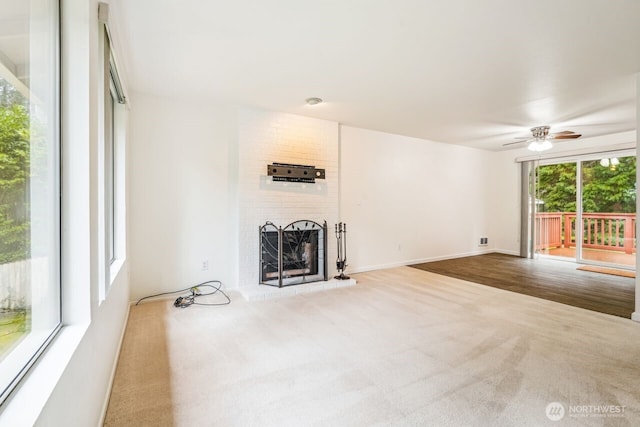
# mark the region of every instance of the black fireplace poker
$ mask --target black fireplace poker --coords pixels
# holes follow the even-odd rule
[[[341,223],[335,225],[335,230],[337,242],[337,258],[336,263],[337,269],[340,274],[333,278],[340,280],[348,280],[351,278],[345,275],[344,271],[347,265],[346,262],[347,261],[346,254],[346,223],[339,222]]]

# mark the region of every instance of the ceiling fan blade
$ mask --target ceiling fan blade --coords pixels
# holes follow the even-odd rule
[[[549,126],[539,126],[531,129],[534,137],[515,137],[513,142],[503,144],[502,146],[505,147],[529,143],[533,141],[541,141],[545,139],[550,140],[568,140],[580,138],[583,135],[578,134],[573,131],[566,130],[552,133],[548,133]]]
[[[526,140],[516,141],[512,142],[503,144],[502,146],[508,146],[520,144],[524,144],[531,141],[533,139],[524,139]]]
[[[553,136],[553,139],[576,139],[582,136],[581,134],[568,134],[566,135],[557,135]]]

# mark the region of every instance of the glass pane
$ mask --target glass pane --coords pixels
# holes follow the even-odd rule
[[[576,170],[577,166],[575,162],[539,166],[537,170],[536,201],[535,251],[539,254],[575,258],[575,232],[574,228],[576,216]]]
[[[105,135],[105,164],[104,168],[105,172],[105,217],[107,253],[108,266],[114,261],[115,257],[115,195],[114,191],[115,187],[114,183],[115,175],[114,148],[114,139],[115,135],[114,128],[114,110],[116,103],[113,90],[110,90],[106,98]]]
[[[57,49],[58,31],[57,0],[4,0],[0,12],[2,21],[0,43],[0,393],[0,400],[4,398],[15,380],[30,362],[60,322],[59,241],[58,94]]]
[[[582,162],[582,240],[583,244],[582,259],[602,263],[630,266],[635,266],[635,254],[636,250],[635,235],[636,187],[636,156],[626,157],[606,157],[601,159]]]

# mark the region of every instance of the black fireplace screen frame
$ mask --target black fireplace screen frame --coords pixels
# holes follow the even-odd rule
[[[259,274],[260,284],[280,287],[328,280],[327,231],[327,225],[326,221],[322,224],[309,220],[298,220],[284,227],[278,227],[270,221],[259,227],[260,257],[260,269]]]

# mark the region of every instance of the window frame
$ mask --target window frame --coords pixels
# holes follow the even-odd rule
[[[51,175],[54,179],[53,203],[52,210],[56,216],[52,222],[54,226],[52,239],[54,252],[52,258],[56,275],[47,275],[56,279],[55,284],[48,284],[49,288],[54,286],[57,290],[57,322],[52,328],[45,331],[36,331],[30,330],[23,340],[2,359],[0,363],[13,365],[16,375],[5,385],[0,383],[0,408],[3,409],[8,400],[50,345],[61,330],[63,325],[62,236],[62,119],[61,79],[62,75],[61,65],[62,61],[61,54],[62,27],[61,16],[61,0],[48,0],[53,15],[47,17],[47,25],[52,25],[53,29],[48,35],[52,36],[47,54],[51,56],[51,62],[47,63],[54,71],[46,77],[53,82],[53,87],[51,92],[52,100],[45,108],[51,107],[55,110],[51,113],[52,124],[48,132],[52,138],[51,143],[47,145],[53,155],[51,160],[54,165]],[[32,97],[32,89],[30,85],[22,87],[29,91],[29,97]],[[11,71],[7,70],[18,82],[22,83]],[[33,253],[30,253],[29,260],[33,259]],[[33,18],[30,9],[29,19]],[[31,32],[29,32],[29,39],[31,44]],[[32,105],[30,100],[29,105],[31,110]]]
[[[126,101],[112,46],[112,40],[108,24],[109,14],[109,5],[105,3],[99,3],[99,17],[101,33],[102,68],[102,99],[100,103],[103,110],[101,117],[102,125],[99,167],[100,204],[100,234],[102,239],[100,260],[101,270],[100,303],[105,300],[113,281],[124,263],[126,255],[125,251],[126,231],[119,225],[125,222],[124,215],[124,209],[125,200],[123,196],[126,191],[123,186],[125,173],[124,166],[125,161],[121,153],[124,149],[125,140],[122,135],[124,128],[125,115],[123,111],[126,105]]]

